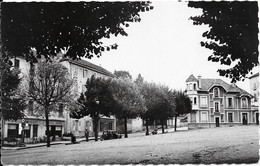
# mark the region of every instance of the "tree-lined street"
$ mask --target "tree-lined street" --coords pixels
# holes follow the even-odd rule
[[[258,126],[239,126],[235,127],[219,128],[197,130],[181,131],[170,133],[146,136],[143,133],[129,134],[129,138],[117,140],[81,142],[80,144],[68,145],[56,145],[49,148],[44,147],[40,148],[29,149],[13,151],[14,150],[5,150],[3,153],[2,160],[4,164],[47,164],[51,165],[62,164],[141,164],[188,164],[202,163],[206,164],[213,163],[238,163],[257,162],[259,158],[258,153],[258,136]]]
[[[23,143],[47,143],[47,147],[17,150],[4,150],[1,154],[3,164],[46,164],[50,165],[63,164],[167,164],[254,163],[259,160],[258,126],[252,124],[259,124],[258,105],[254,106],[250,100],[260,97],[247,92],[234,84],[228,84],[216,77],[208,79],[200,76],[196,79],[193,74],[205,75],[214,67],[201,65],[209,61],[221,64],[215,72],[220,76],[229,78],[229,82],[234,83],[247,79],[259,65],[258,36],[258,2],[187,2],[179,3],[172,9],[168,8],[172,3],[161,4],[148,1],[132,2],[119,2],[9,3],[1,4],[1,17],[0,70],[1,146],[27,146]],[[98,141],[101,132],[110,132],[124,134],[124,138],[105,141]],[[105,60],[111,50],[120,56],[110,64],[115,67],[114,74],[104,67],[106,62],[113,59]],[[50,141],[63,141],[66,136],[71,136],[71,144],[50,146]],[[88,141],[90,131],[95,137],[95,141],[77,143],[75,138],[85,136]],[[197,130],[175,131],[183,122],[190,127],[194,123]],[[96,58],[104,58],[105,63],[95,64],[87,62]],[[187,16],[183,13],[191,9],[199,11]],[[118,42],[127,35],[129,40],[127,44]],[[207,30],[197,33],[194,26],[203,29],[207,26]],[[194,40],[193,34],[200,34],[202,39]],[[259,82],[249,84],[255,86],[252,90],[258,90]],[[211,52],[196,51],[195,47],[203,48]],[[183,79],[188,73],[192,73],[191,79]],[[194,29],[185,24],[186,20],[190,22]],[[197,61],[207,54],[205,61]],[[139,34],[131,31],[134,26]],[[184,84],[184,88],[179,88],[178,83]],[[219,128],[199,129],[213,126]],[[139,72],[137,78],[131,75]],[[133,59],[122,58],[126,55]],[[118,131],[123,125],[124,131]],[[131,39],[130,33],[136,37]],[[116,64],[124,64],[121,68]],[[24,74],[26,68],[29,75]],[[129,69],[129,64],[135,66]],[[171,84],[164,84],[170,80]],[[44,120],[45,124],[40,123]]]

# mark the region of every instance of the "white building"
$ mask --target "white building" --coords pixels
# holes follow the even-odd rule
[[[80,95],[80,93],[86,91],[85,86],[87,79],[94,75],[97,77],[107,78],[111,77],[115,77],[114,75],[105,69],[100,66],[95,65],[87,61],[83,60],[76,60],[64,59],[63,61],[62,59],[62,64],[68,68],[70,73],[71,73],[73,78],[77,80],[76,83],[73,88],[74,93]],[[76,119],[70,118],[69,113],[71,111],[67,110],[69,111],[65,111],[65,128],[64,133],[72,133],[76,136],[84,136],[86,128],[90,132],[90,136],[94,136],[93,129],[93,123],[92,119],[88,116],[80,119]],[[101,132],[105,130],[115,130],[116,128],[116,121],[115,117],[101,117],[98,128],[99,132]]]
[[[89,117],[78,119],[73,119],[69,117],[69,110],[63,110],[63,112],[57,113],[51,113],[49,120],[49,129],[51,133],[51,140],[61,140],[63,133],[72,133],[76,136],[83,136],[86,129],[89,129],[91,135],[93,135],[93,126],[92,119]],[[103,68],[99,66],[93,64],[84,60],[74,60],[64,59],[61,63],[69,69],[69,71],[74,79],[76,78],[77,82],[73,88],[73,92],[79,94],[86,90],[84,86],[88,78],[90,78],[93,74],[97,77],[104,77],[102,78],[114,77],[114,75]],[[25,143],[29,143],[36,139],[39,141],[43,141],[46,140],[46,127],[45,118],[41,116],[36,116],[31,112],[25,110],[26,117],[24,119],[26,123],[25,130]],[[4,137],[10,137],[21,138],[21,134],[22,126],[21,128],[22,119],[18,119],[17,121],[6,121],[3,127],[4,133]],[[115,117],[102,117],[99,123],[99,131],[108,130],[108,129],[115,130],[116,122]],[[29,74],[30,64],[23,58],[17,58],[12,60],[15,67],[21,69],[21,77]],[[22,84],[26,83],[24,81]]]
[[[249,76],[250,82],[250,92],[254,97],[253,99],[252,97],[251,104],[251,109],[254,110],[255,110],[256,123],[259,124],[259,112],[256,111],[259,109],[259,72],[255,74],[250,77]]]

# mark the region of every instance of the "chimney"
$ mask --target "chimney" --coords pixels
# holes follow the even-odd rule
[[[199,74],[198,79],[198,86],[200,90],[201,88],[201,76]]]

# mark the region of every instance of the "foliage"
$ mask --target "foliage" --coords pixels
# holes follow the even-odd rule
[[[109,80],[110,79],[106,80],[103,78],[98,77],[96,78],[93,74],[87,81],[85,86],[87,90],[83,93],[81,93],[81,94],[77,101],[78,107],[78,109],[73,109],[70,115],[73,118],[78,118],[78,119],[88,115],[93,119],[95,136],[95,141],[98,141],[98,124],[100,117],[101,116],[105,116],[110,117],[108,116],[112,115],[113,109],[115,105],[115,100],[114,102],[113,96],[110,90],[108,84],[109,84]]]
[[[225,1],[219,2],[203,2],[205,1],[194,2],[190,1],[188,5],[189,7],[200,8],[203,10],[203,14],[199,16],[191,17],[194,25],[200,25],[205,24],[209,26],[210,30],[205,32],[201,35],[209,40],[207,41],[202,41],[201,46],[209,49],[213,51],[212,55],[208,56],[208,60],[214,62],[219,62],[222,64],[230,66],[232,63],[232,67],[228,69],[219,69],[218,71],[221,76],[232,78],[232,82],[235,82],[245,78],[247,74],[251,71],[253,67],[257,66],[259,64],[258,57],[259,54],[258,49],[259,40],[258,42],[258,2],[241,2],[233,1],[229,2]]]
[[[129,79],[131,80],[132,79],[132,75],[127,71],[114,71],[114,76],[115,74],[118,78]]]
[[[1,73],[2,77],[1,82],[2,100],[1,107],[1,117],[2,115],[5,120],[16,120],[20,118],[24,117],[24,109],[25,111],[27,105],[24,99],[24,98],[23,94],[19,94],[19,86],[21,82],[21,78],[19,77],[20,71],[19,69],[13,68],[8,64],[1,59],[0,61],[1,65],[0,67],[1,69]]]
[[[110,87],[114,98],[118,106],[119,109],[120,107],[120,111],[116,112],[115,113],[115,114],[118,119],[122,119],[126,117],[129,118],[134,118],[140,115],[145,109],[144,103],[144,99],[139,90],[138,86],[133,82],[129,79],[125,79],[119,78],[120,79],[115,79],[111,82],[111,86]]]
[[[30,49],[33,48],[37,49],[38,56],[44,55],[46,58],[50,55],[54,55],[65,49],[67,53],[66,55],[72,58],[84,57],[89,58],[95,56],[99,57],[103,51],[117,48],[117,44],[107,46],[102,43],[101,38],[110,38],[111,35],[116,35],[128,36],[124,28],[129,26],[128,22],[140,22],[141,20],[139,13],[142,12],[151,10],[150,2],[141,1],[143,2],[62,2],[64,3],[56,2],[46,3],[42,2],[24,3],[2,3],[2,36],[3,48],[14,55],[19,56],[26,56],[28,60],[32,60],[36,61],[36,59],[28,54]]]
[[[162,125],[162,130],[164,121],[168,119],[169,117],[173,117],[173,115],[175,107],[175,103],[174,98],[170,98],[169,95],[169,88],[165,86],[159,85],[152,83],[144,82],[141,88],[141,92],[144,96],[145,100],[145,104],[147,108],[147,110],[142,116],[142,118],[146,120],[147,125],[153,123],[153,121],[158,120],[160,121]]]
[[[134,82],[139,86],[141,86],[143,84],[144,80],[144,78],[140,75],[142,74],[138,74],[138,75]]]
[[[145,110],[144,99],[139,90],[138,86],[131,80],[127,76],[127,78],[124,77],[122,78],[115,79],[111,81],[111,85],[110,87],[114,98],[116,102],[116,106],[114,114],[119,119],[124,119],[125,123],[125,136],[127,139],[127,119],[131,118],[135,118],[141,115]]]
[[[71,113],[71,117],[79,119],[85,116],[89,116],[93,118],[98,114],[103,116],[107,116],[108,117],[112,115],[113,109],[115,102],[113,99],[113,97],[112,93],[109,88],[108,83],[109,85],[109,80],[110,79],[106,80],[104,78],[96,77],[93,74],[89,80],[88,78],[85,86],[87,90],[83,93],[81,93],[81,94],[77,101],[78,107],[80,109],[74,109]],[[99,102],[97,105],[97,101]]]
[[[39,110],[43,111],[45,107],[51,108],[53,108],[48,110],[48,114],[52,111],[58,111],[59,105],[62,104],[66,105],[66,104],[70,103],[71,97],[71,89],[73,86],[74,82],[71,78],[71,76],[67,68],[58,62],[52,61],[53,62],[40,61],[42,62],[38,62],[33,79],[32,88],[34,90],[27,92],[29,97],[41,107],[43,108],[39,109]],[[30,81],[29,79],[28,82]]]
[[[192,105],[189,97],[181,91],[173,91],[171,94],[172,97],[175,97],[175,105],[176,103],[175,111],[175,115],[177,116],[190,113],[192,110]]]
[[[50,143],[49,122],[49,116],[51,112],[59,110],[61,105],[65,106],[69,104],[72,99],[71,91],[74,81],[72,80],[67,68],[58,62],[56,61],[49,61],[43,60],[38,63],[34,75],[31,81],[31,77],[32,76],[28,77],[28,81],[31,87],[27,91],[28,97],[31,98],[40,109],[36,110],[41,114],[45,114],[44,115],[46,119],[47,139],[47,147],[50,147]]]

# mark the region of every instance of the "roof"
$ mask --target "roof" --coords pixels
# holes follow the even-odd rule
[[[251,79],[255,77],[259,76],[259,72],[249,77],[249,79]]]
[[[82,59],[77,60],[67,59],[63,59],[66,60],[70,63],[83,67],[96,72],[110,77],[114,77],[116,76],[102,67],[94,64]]]
[[[248,95],[252,97],[252,95],[244,90],[238,87],[237,85],[233,84],[229,84],[224,81],[220,79],[201,79],[201,87],[199,91],[209,91],[212,87],[217,86],[219,86],[223,87],[227,92],[233,93],[231,92],[238,93],[239,96],[246,95]]]
[[[195,75],[191,74],[186,81],[187,82],[197,82],[198,80],[193,76]]]

